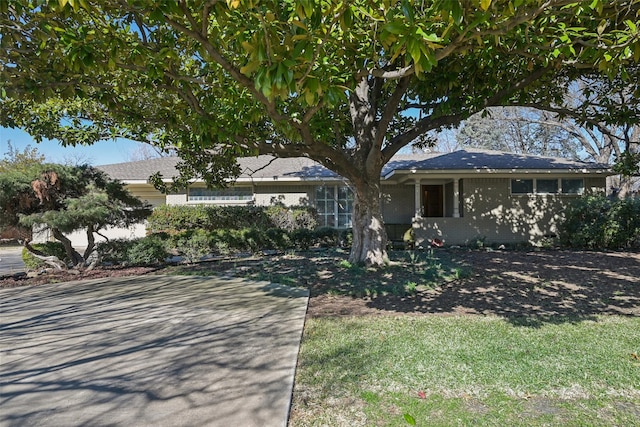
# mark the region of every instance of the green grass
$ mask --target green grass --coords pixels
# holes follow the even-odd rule
[[[640,353],[640,318],[600,317],[588,320],[557,318],[547,323],[533,322],[537,327],[522,326],[532,322],[512,322],[496,317],[407,317],[398,318],[308,319],[300,355],[294,397],[291,426],[323,425],[338,426],[408,426],[407,419],[415,418],[417,426],[579,426],[640,425],[640,362],[631,355]]]

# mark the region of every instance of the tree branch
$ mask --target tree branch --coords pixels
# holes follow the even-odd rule
[[[166,15],[165,19],[168,24],[177,31],[182,33],[187,36],[200,43],[215,62],[219,64],[234,80],[246,89],[266,108],[267,112],[272,119],[276,121],[286,122],[290,123],[293,127],[298,128],[299,124],[294,122],[288,117],[279,113],[276,108],[275,104],[271,101],[258,90],[252,80],[244,75],[221,54],[210,42],[207,37],[204,37],[200,32],[192,30]]]
[[[373,147],[382,147],[382,145],[387,133],[388,127],[396,113],[399,105],[409,86],[410,78],[405,77],[399,81],[393,93],[387,102],[381,118],[378,123],[376,131],[376,139]]]
[[[446,116],[441,116],[436,118],[428,117],[418,121],[409,131],[390,139],[385,148],[382,150],[383,162],[387,162],[402,148],[419,136],[431,130],[438,129],[447,126],[451,126],[459,124],[461,121],[469,116],[465,113]]]

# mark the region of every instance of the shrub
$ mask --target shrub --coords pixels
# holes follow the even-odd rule
[[[204,206],[191,206],[169,205],[164,205],[155,208],[148,219],[147,229],[152,233],[161,232],[167,232],[171,233],[186,230],[205,227],[209,221],[208,212]]]
[[[161,236],[150,235],[140,239],[133,241],[126,252],[126,259],[127,263],[135,265],[149,265],[163,263],[168,256],[166,245]]]
[[[260,229],[256,228],[245,228],[247,229],[240,230],[240,234],[244,248],[244,249],[252,252],[256,252],[266,247],[267,246],[268,239],[265,232]]]
[[[288,231],[293,231],[296,229],[303,229],[312,230],[316,228],[318,224],[317,210],[315,208],[303,206],[289,208],[294,219],[295,228]]]
[[[55,241],[57,242],[47,242],[30,245],[36,250],[40,251],[46,256],[56,256],[60,261],[66,262],[67,260],[66,252],[63,243]],[[48,267],[48,264],[37,258],[25,248],[23,248],[21,256],[27,270],[34,270]]]
[[[238,229],[255,227],[265,229],[271,227],[269,219],[264,207],[250,206],[205,206],[208,218],[208,222],[203,228],[209,231],[221,229]]]
[[[313,208],[300,206],[294,207],[287,207],[279,205],[266,207],[265,212],[269,220],[270,227],[283,229],[289,232],[291,232],[297,229],[313,229],[317,226],[316,212]]]
[[[612,200],[602,196],[583,197],[566,210],[564,219],[559,228],[560,243],[565,246],[592,249],[627,249],[640,247],[640,199],[620,199]]]
[[[311,230],[304,228],[299,228],[291,232],[289,236],[291,243],[292,247],[303,250],[306,250],[315,243],[315,233]]]
[[[231,229],[235,230],[253,228],[264,230],[271,228],[280,228],[289,231],[299,228],[313,229],[317,223],[315,210],[309,207],[259,206],[211,206],[197,205],[193,206],[175,205],[165,205],[156,208],[148,220],[147,230],[154,233],[163,231],[173,234],[188,230],[199,229],[210,231],[225,229]]]
[[[636,248],[640,247],[640,198],[618,200],[612,204],[609,212],[607,226],[605,230],[605,242],[612,248]]]
[[[316,239],[318,243],[322,246],[338,246],[340,242],[340,238],[341,234],[340,230],[336,229],[332,227],[324,226],[325,227],[320,227],[315,230]]]
[[[96,250],[100,256],[102,261],[107,263],[131,265],[150,265],[164,262],[168,256],[165,242],[162,235],[151,235],[143,238],[135,239],[116,239],[99,243]]]
[[[199,260],[204,256],[210,254],[212,251],[211,238],[210,233],[200,229],[196,229],[194,230],[186,231],[175,235],[170,238],[171,245],[183,259],[189,263],[195,262]]]
[[[265,231],[265,236],[267,240],[267,244],[266,248],[271,249],[277,249],[282,250],[287,249],[292,247],[292,243],[289,235],[285,229],[279,228],[271,228]]]
[[[127,262],[127,252],[130,245],[132,244],[133,240],[123,239],[114,239],[112,240],[98,243],[96,249],[103,262],[117,264],[122,264]]]
[[[210,248],[213,253],[224,255],[228,254],[234,250],[236,245],[234,243],[231,238],[231,233],[227,230],[215,230],[209,233],[209,242]]]
[[[345,247],[351,247],[353,242],[353,231],[351,228],[343,230],[340,233],[340,246]]]

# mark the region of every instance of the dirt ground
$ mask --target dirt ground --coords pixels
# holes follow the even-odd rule
[[[495,315],[527,322],[548,321],[557,316],[568,316],[586,318],[603,314],[640,316],[640,254],[627,252],[552,251],[488,251],[442,250],[434,255],[466,271],[462,278],[444,280],[435,286],[419,287],[414,293],[407,295],[396,295],[383,292],[364,292],[358,295],[358,289],[369,289],[367,284],[378,283],[381,289],[394,283],[409,283],[424,272],[416,270],[410,261],[411,255],[400,254],[399,261],[394,261],[392,268],[376,270],[345,268],[346,253],[315,253],[278,255],[210,261],[188,266],[157,268],[144,267],[126,268],[101,268],[84,275],[60,273],[32,278],[0,278],[0,287],[29,286],[73,280],[146,274],[217,274],[283,282],[283,284],[308,287],[311,292],[308,315],[314,317],[411,314],[418,315]]]
[[[399,313],[421,315],[496,315],[509,318],[546,319],[559,316],[572,316],[587,317],[604,314],[640,316],[640,253],[614,253],[562,251],[522,252],[498,252],[470,251],[453,253],[453,260],[468,266],[471,272],[469,277],[448,282],[436,288],[422,291],[407,297],[386,296],[363,299],[333,296],[325,294],[317,295],[310,300],[309,315],[314,316],[386,315]]]

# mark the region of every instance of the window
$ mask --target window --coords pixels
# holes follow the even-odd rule
[[[325,186],[321,187],[317,187],[315,200],[319,218],[320,226],[329,226],[339,228],[348,228],[352,226],[353,198],[353,194],[348,187],[338,186]]]
[[[218,202],[239,201],[249,201],[253,200],[253,190],[249,187],[244,188],[215,189],[199,188],[189,188],[188,193],[188,201],[214,201]]]
[[[576,195],[580,195],[584,193],[584,183],[583,179],[511,179],[511,194],[553,194]]]
[[[558,179],[536,179],[536,193],[544,193],[553,194],[558,193],[559,186],[558,185]]]
[[[511,179],[511,194],[524,194],[533,193],[533,179]]]
[[[579,195],[584,193],[584,183],[583,179],[562,179],[562,194],[570,194]]]

